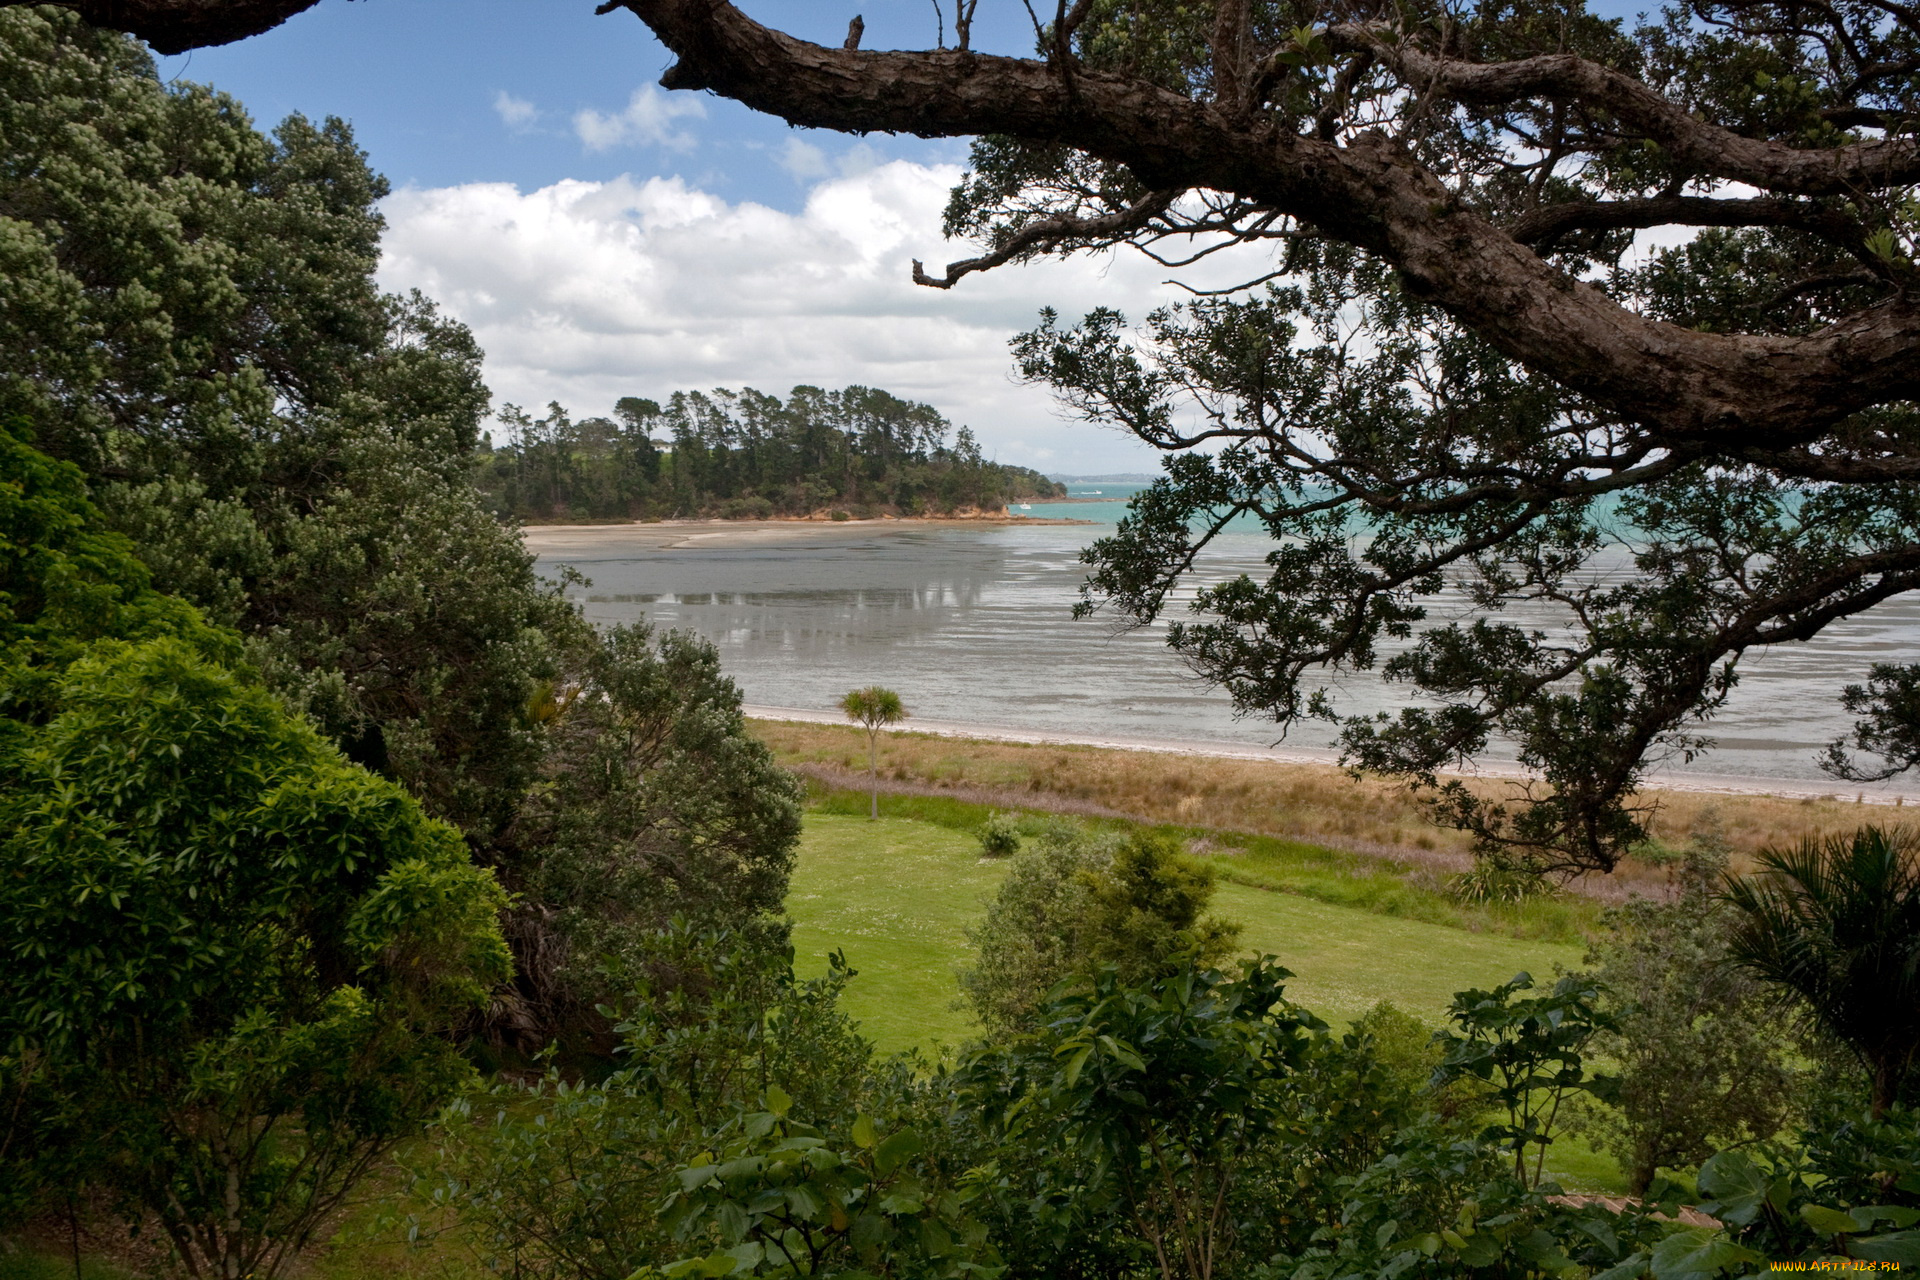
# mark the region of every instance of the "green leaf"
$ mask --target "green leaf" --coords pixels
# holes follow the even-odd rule
[[[1076,1085],[1083,1068],[1091,1053],[1091,1046],[1082,1046],[1073,1054],[1068,1063],[1064,1076],[1066,1085],[1071,1088]]]
[[[851,1130],[852,1139],[861,1149],[872,1150],[878,1139],[873,1121],[870,1116],[862,1115],[855,1120]]]
[[[784,1119],[792,1108],[793,1098],[777,1085],[770,1085],[766,1091],[765,1103],[768,1111]]]
[[[891,1173],[907,1160],[922,1149],[923,1144],[918,1134],[910,1128],[903,1128],[879,1144],[874,1157],[875,1168],[882,1177]]]
[[[1750,1225],[1758,1218],[1767,1202],[1769,1190],[1768,1180],[1762,1172],[1745,1154],[1738,1152],[1722,1152],[1707,1160],[1700,1168],[1697,1184],[1703,1195],[1710,1197],[1714,1207],[1707,1210],[1723,1220],[1738,1226]]]
[[[1694,1280],[1698,1277],[1717,1277],[1736,1265],[1763,1261],[1762,1256],[1734,1243],[1723,1236],[1698,1228],[1684,1228],[1661,1240],[1654,1250],[1651,1269],[1656,1280]]]
[[[1848,1251],[1856,1258],[1864,1260],[1896,1263],[1904,1265],[1920,1265],[1920,1231],[1901,1231],[1874,1236],[1855,1237],[1848,1242]]]
[[[1641,1280],[1645,1273],[1650,1260],[1645,1253],[1635,1253],[1617,1265],[1594,1275],[1590,1280]]]
[[[1861,1228],[1852,1215],[1846,1212],[1815,1204],[1806,1204],[1800,1208],[1800,1217],[1815,1231],[1827,1236],[1852,1234],[1857,1233]]]

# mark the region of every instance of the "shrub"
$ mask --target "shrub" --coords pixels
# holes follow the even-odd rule
[[[1586,960],[1609,993],[1617,1024],[1598,1039],[1599,1051],[1618,1063],[1620,1086],[1614,1106],[1590,1109],[1589,1132],[1617,1157],[1633,1193],[1644,1193],[1660,1168],[1694,1167],[1722,1148],[1771,1137],[1787,1122],[1799,1090],[1788,1063],[1793,1037],[1777,997],[1760,980],[1730,964],[1729,911],[1712,893],[1726,856],[1709,831],[1673,859],[1683,869],[1682,895],[1668,904],[1637,900],[1609,912]]]
[[[1551,894],[1552,888],[1535,869],[1505,865],[1491,859],[1479,858],[1472,868],[1452,878],[1448,887],[1452,895],[1461,902],[1476,905],[1515,904]]]
[[[428,1121],[472,1074],[447,1034],[477,1010],[510,967],[497,919],[505,898],[453,828],[425,816],[403,789],[350,764],[264,690],[205,661],[177,639],[108,643],[60,675],[54,719],[29,731],[0,765],[0,960],[11,994],[0,1008],[0,1047],[45,1062],[43,1103],[72,1166],[160,1228],[191,1275],[274,1277],[304,1248],[379,1156]]]
[[[678,923],[659,931],[629,952],[635,981],[619,1031],[629,1065],[596,1083],[571,1082],[555,1069],[529,1085],[502,1080],[481,1099],[452,1108],[439,1128],[433,1163],[416,1170],[416,1186],[436,1207],[451,1209],[494,1269],[530,1280],[620,1280],[686,1252],[661,1206],[682,1185],[674,1172],[727,1138],[723,1131],[775,1092],[787,1099],[783,1121],[838,1126],[861,1112],[885,1073],[874,1068],[869,1047],[837,1005],[851,974],[837,955],[821,980],[795,980],[790,949],[768,949],[760,939]]]
[[[753,496],[728,500],[720,505],[719,514],[722,518],[733,519],[769,519],[776,513],[772,500],[759,496]]]
[[[1228,955],[1239,928],[1204,913],[1214,890],[1213,872],[1154,837],[1098,834],[1067,820],[1052,820],[1018,853],[980,925],[967,935],[978,951],[975,964],[961,975],[962,990],[989,1035],[997,1038],[1031,1028],[1033,1015],[1054,985],[1075,974],[1087,974],[1100,964],[1114,964],[1124,981],[1138,982],[1185,956],[1213,964]]]
[[[979,829],[978,836],[983,856],[991,858],[1009,857],[1018,852],[1021,846],[1021,823],[1016,815],[996,811],[990,813]]]

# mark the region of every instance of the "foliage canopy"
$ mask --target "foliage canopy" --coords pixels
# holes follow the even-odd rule
[[[453,828],[429,818],[403,789],[348,762],[253,678],[219,666],[239,645],[182,602],[155,595],[121,537],[98,532],[74,470],[0,435],[0,582],[8,607],[0,682],[0,933],[10,996],[0,1016],[0,1083],[10,1100],[0,1151],[8,1194],[84,1181],[111,1192],[134,1220],[149,1215],[193,1275],[274,1275],[305,1246],[375,1159],[422,1124],[465,1084],[470,1071],[447,1033],[472,1016],[511,968],[497,918],[506,900]]]
[[[782,399],[754,390],[675,393],[665,405],[631,396],[618,400],[612,416],[574,420],[556,403],[538,420],[512,405],[501,410],[508,438],[486,456],[478,478],[502,511],[524,519],[690,516],[754,517],[832,514],[934,515],[997,510],[1013,499],[1064,495],[1063,487],[1032,471],[985,460],[970,428],[955,428],[931,406],[858,385],[834,392],[800,385]]]

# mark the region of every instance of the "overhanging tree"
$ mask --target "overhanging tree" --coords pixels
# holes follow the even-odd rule
[[[974,0],[958,4],[957,47],[896,52],[815,46],[758,23],[724,0],[623,0],[677,55],[663,85],[719,93],[801,125],[978,138],[946,228],[987,248],[920,281],[940,287],[1021,259],[1131,245],[1182,271],[1202,259],[1243,262],[1248,285],[1158,313],[1139,331],[1107,312],[1067,326],[1050,316],[1018,345],[1021,367],[1091,419],[1120,424],[1177,457],[1118,535],[1091,549],[1090,601],[1147,621],[1228,517],[1250,513],[1277,538],[1268,574],[1207,589],[1171,641],[1243,709],[1281,721],[1342,714],[1315,685],[1316,672],[1375,667],[1409,686],[1411,706],[1385,721],[1346,717],[1342,739],[1353,763],[1409,777],[1490,851],[1553,870],[1608,869],[1644,829],[1632,797],[1649,760],[1697,751],[1747,649],[1798,640],[1920,584],[1920,541],[1913,536],[1920,318],[1913,301],[1920,14],[1898,3],[1697,0],[1636,28],[1562,1],[1464,7],[1371,0],[1062,0],[1036,12],[1034,58],[997,57],[968,48]],[[174,49],[240,37],[307,4],[82,0],[77,9]],[[1438,772],[1501,739],[1539,778],[1504,800],[1441,786]],[[1479,622],[1433,626],[1427,607],[1447,589],[1483,608]],[[1509,621],[1521,602],[1557,611],[1553,626]]]

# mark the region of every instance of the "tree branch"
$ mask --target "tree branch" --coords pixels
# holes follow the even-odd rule
[[[127,32],[143,39],[159,54],[175,54],[198,48],[223,45],[263,33],[311,7],[318,0],[61,0],[58,6],[75,12],[94,26]],[[0,0],[0,7],[32,3],[36,0]]]
[[[1858,223],[1840,211],[1803,201],[1776,198],[1724,199],[1670,195],[1640,199],[1555,204],[1529,211],[1510,225],[1509,232],[1518,243],[1534,245],[1548,244],[1573,231],[1639,229],[1670,225],[1729,227],[1783,227],[1804,230],[1854,251],[1860,248],[1864,236]]]
[[[948,263],[943,276],[934,277],[925,272],[922,261],[912,260],[912,279],[915,284],[942,289],[949,289],[967,274],[998,267],[1025,254],[1071,240],[1110,238],[1138,230],[1163,213],[1180,193],[1176,191],[1149,191],[1125,209],[1088,218],[1052,217],[1029,223],[990,254]]]
[[[648,24],[679,59],[661,81],[668,88],[711,90],[797,124],[848,131],[903,131],[929,137],[999,133],[1060,144],[1127,167],[1156,190],[1211,189],[1245,197],[1381,257],[1398,269],[1406,289],[1438,305],[1504,353],[1675,442],[1707,446],[1802,445],[1861,408],[1920,395],[1920,311],[1898,296],[1805,335],[1707,333],[1655,321],[1622,306],[1593,285],[1570,279],[1467,206],[1402,146],[1374,132],[1343,145],[1299,136],[1262,116],[1228,120],[1213,106],[1142,80],[1082,68],[1069,91],[1045,62],[946,51],[850,52],[809,44],[754,22],[725,0],[619,0]],[[1454,83],[1461,96],[1496,102],[1528,92],[1595,95],[1656,125],[1687,156],[1724,144],[1728,154],[1700,168],[1808,194],[1833,190],[1855,179],[1875,186],[1919,167],[1911,140],[1803,153],[1701,124],[1650,90],[1577,58],[1559,56],[1483,68],[1412,53],[1360,28],[1340,28],[1419,82]]]
[[[1334,47],[1354,52],[1368,50],[1412,85],[1427,86],[1456,101],[1477,106],[1502,106],[1529,99],[1568,100],[1604,110],[1666,148],[1683,167],[1697,174],[1746,183],[1767,190],[1807,196],[1835,195],[1920,181],[1920,140],[1906,137],[1854,143],[1832,148],[1799,148],[1747,137],[1697,118],[1682,106],[1629,76],[1573,54],[1553,54],[1496,63],[1474,63],[1432,55],[1397,39],[1394,33],[1367,26],[1344,24],[1328,28],[1328,40]]]

